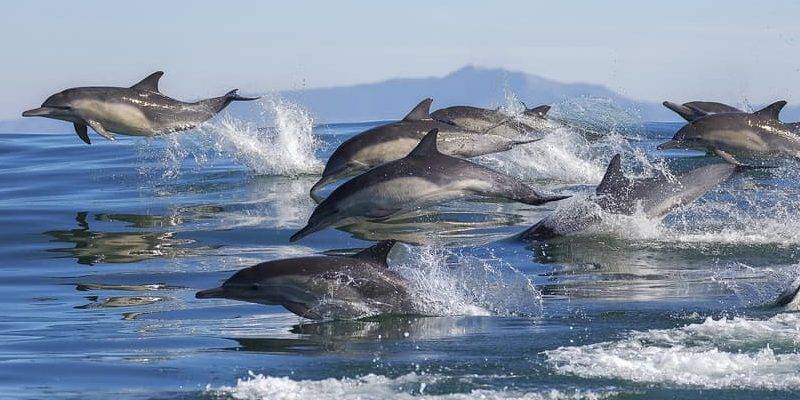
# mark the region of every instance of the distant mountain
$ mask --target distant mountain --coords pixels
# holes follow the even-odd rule
[[[673,114],[658,104],[638,101],[627,98],[600,85],[577,83],[562,83],[526,73],[467,66],[442,77],[403,79],[393,79],[376,83],[339,87],[311,89],[283,92],[282,95],[303,105],[321,122],[334,122],[396,119],[401,117],[423,98],[431,96],[434,100],[433,108],[439,108],[455,105],[470,105],[491,107],[506,104],[506,91],[512,92],[529,106],[555,103],[565,99],[583,96],[607,98],[623,108],[632,110],[647,120],[677,120]]]
[[[591,97],[608,99],[621,108],[631,111],[646,121],[680,121],[677,116],[657,103],[636,100],[628,98],[600,85],[581,83],[564,83],[521,72],[468,66],[441,77],[393,79],[380,82],[338,87],[307,89],[281,92],[281,96],[301,104],[312,113],[317,123],[354,122],[399,119],[423,98],[430,97],[434,99],[433,109],[459,104],[491,107],[506,104],[506,93],[510,91],[529,106],[554,103],[580,97]],[[0,132],[72,132],[71,124],[40,118],[21,118],[16,120],[0,121]],[[787,107],[781,115],[784,121],[800,121],[800,107]],[[227,110],[236,117],[246,117],[250,109],[247,105],[233,103]],[[687,101],[700,99],[671,99],[675,101]]]

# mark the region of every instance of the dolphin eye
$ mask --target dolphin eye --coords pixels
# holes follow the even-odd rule
[[[252,286],[251,284],[250,290],[254,290],[255,291],[259,290],[259,285],[257,284],[253,284]]]

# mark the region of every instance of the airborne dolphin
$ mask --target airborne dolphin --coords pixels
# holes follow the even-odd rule
[[[722,152],[737,156],[754,157],[793,157],[800,158],[800,137],[797,133],[799,129],[798,124],[784,123],[779,120],[779,112],[786,105],[786,101],[778,101],[756,112],[730,111],[714,113],[708,113],[696,107],[686,107],[692,113],[680,113],[689,122],[675,134],[673,139],[658,146],[659,150],[672,149],[705,149],[718,154]]]
[[[620,154],[613,157],[601,182],[597,187],[595,195],[588,200],[605,213],[629,215],[641,213],[650,219],[660,219],[673,210],[692,202],[728,179],[736,173],[753,167],[740,164],[730,157],[724,156],[726,163],[717,163],[701,167],[669,177],[663,175],[655,177],[635,180],[627,178],[622,171]],[[594,224],[600,219],[600,215],[591,211],[580,213],[576,213],[565,218],[554,214],[549,215],[532,227],[518,235],[517,238],[528,241],[549,239],[555,237],[582,231]]]
[[[82,87],[67,89],[51,96],[38,108],[24,111],[22,117],[44,117],[72,122],[78,136],[87,144],[91,144],[87,130],[87,126],[107,139],[114,140],[112,133],[135,136],[154,136],[194,128],[212,117],[233,101],[251,101],[258,97],[242,97],[237,94],[237,90],[233,90],[222,96],[189,103],[176,100],[159,93],[158,82],[164,73],[159,70],[129,88],[121,87]]]
[[[388,268],[386,259],[395,242],[383,241],[352,256],[314,256],[277,260],[261,263],[238,271],[217,288],[196,292],[196,298],[222,298],[269,305],[281,305],[299,316],[312,319],[362,317],[365,311],[382,314],[407,313],[411,309],[405,280]]]
[[[440,153],[437,148],[437,130],[433,128],[406,157],[382,165],[352,179],[338,187],[323,201],[314,210],[306,226],[292,236],[290,240],[294,241],[330,226],[338,227],[365,221],[380,221],[404,212],[472,195],[510,199],[528,204],[537,205],[563,199],[570,196],[543,196],[522,181],[507,175],[467,161]]]
[[[432,99],[428,98],[422,101],[401,120],[369,129],[343,142],[332,154],[326,164],[321,178],[311,189],[312,194],[328,184],[343,178],[356,175],[377,166],[406,156],[420,141],[425,134],[433,129],[439,129],[439,148],[446,154],[459,157],[472,157],[504,151],[516,145],[537,141],[541,138],[511,138],[491,132],[474,131],[452,124],[433,119],[430,114]]]
[[[533,108],[527,109],[519,116],[508,115],[496,109],[487,109],[469,106],[453,106],[434,111],[431,115],[433,119],[462,127],[469,130],[484,132],[511,137],[518,137],[522,135],[533,133],[540,133],[547,128],[545,116],[551,107],[547,105],[543,105]]]

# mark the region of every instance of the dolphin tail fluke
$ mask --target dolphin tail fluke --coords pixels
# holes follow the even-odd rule
[[[535,107],[528,109],[527,109],[523,112],[525,115],[538,117],[541,118],[545,118],[547,113],[551,108],[551,106],[547,105],[541,105],[536,107]]]
[[[702,110],[695,107],[691,107],[686,105],[681,105],[667,101],[663,101],[662,105],[676,113],[689,123],[704,116],[708,114]]]
[[[256,100],[260,98],[260,96],[254,97],[245,97],[238,94],[238,89],[234,89],[226,93],[224,97],[230,102],[233,101],[252,101]]]

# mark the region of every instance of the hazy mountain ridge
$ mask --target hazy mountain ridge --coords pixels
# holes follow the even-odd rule
[[[601,85],[584,83],[565,83],[522,72],[467,66],[442,77],[414,78],[399,78],[378,82],[336,87],[307,89],[279,92],[281,96],[300,104],[310,111],[318,123],[354,122],[399,119],[424,97],[433,97],[433,109],[454,105],[470,105],[492,107],[507,103],[506,93],[513,93],[530,107],[542,104],[553,104],[563,100],[583,96],[604,98],[648,121],[681,121],[676,115],[656,102],[640,101],[623,96]],[[21,118],[8,121],[0,121],[0,132],[72,132],[72,127],[68,123],[41,118]],[[226,111],[237,117],[247,118],[253,109],[247,105],[234,103]],[[781,116],[784,121],[800,121],[800,107],[786,107]],[[701,99],[668,99],[679,102]]]

